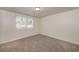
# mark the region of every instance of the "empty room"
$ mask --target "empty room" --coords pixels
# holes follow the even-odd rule
[[[0,7],[0,52],[79,52],[79,8],[77,7]]]

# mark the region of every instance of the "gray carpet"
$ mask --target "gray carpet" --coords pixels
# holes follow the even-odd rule
[[[52,38],[42,35],[38,34],[40,35],[36,35],[31,37],[25,38],[11,42],[3,44],[0,44],[0,52],[75,52],[79,51],[79,45],[74,44],[60,40],[53,38]]]

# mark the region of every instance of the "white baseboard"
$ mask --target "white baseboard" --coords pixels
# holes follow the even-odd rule
[[[64,39],[57,37],[55,37],[46,33],[41,33],[41,34],[49,37],[54,38],[65,41],[71,43],[79,45],[79,43],[71,41]]]
[[[10,39],[12,40],[1,41],[0,44],[1,44],[14,41],[17,40],[24,38],[27,38],[31,36],[38,35],[40,33],[34,33],[36,34],[31,34],[27,36],[23,36],[16,38]],[[65,38],[65,40],[58,37],[53,37],[53,36],[46,33],[41,33],[41,34],[49,37],[54,38],[61,40],[68,42],[79,45],[79,43],[74,42],[66,40]]]
[[[0,44],[2,44],[10,42],[17,40],[24,38],[27,38],[31,36],[37,35],[39,33],[34,33],[36,34],[31,34],[27,36],[24,36],[16,38],[10,39],[12,40],[1,41]]]

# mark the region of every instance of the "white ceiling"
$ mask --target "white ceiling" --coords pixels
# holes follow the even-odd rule
[[[0,9],[4,9],[10,11],[19,13],[31,16],[39,17],[43,17],[53,14],[51,15],[58,13],[67,11],[75,9],[78,9],[78,7],[40,7],[40,11],[35,11],[35,8],[33,7],[0,7]]]

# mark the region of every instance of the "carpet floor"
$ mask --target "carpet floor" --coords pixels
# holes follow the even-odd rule
[[[40,34],[38,35],[33,36],[26,38],[20,39],[15,41],[6,43],[4,44],[0,44],[0,52],[75,52],[79,51],[79,45],[78,45],[64,41],[53,38],[51,38],[47,36],[41,35]]]

